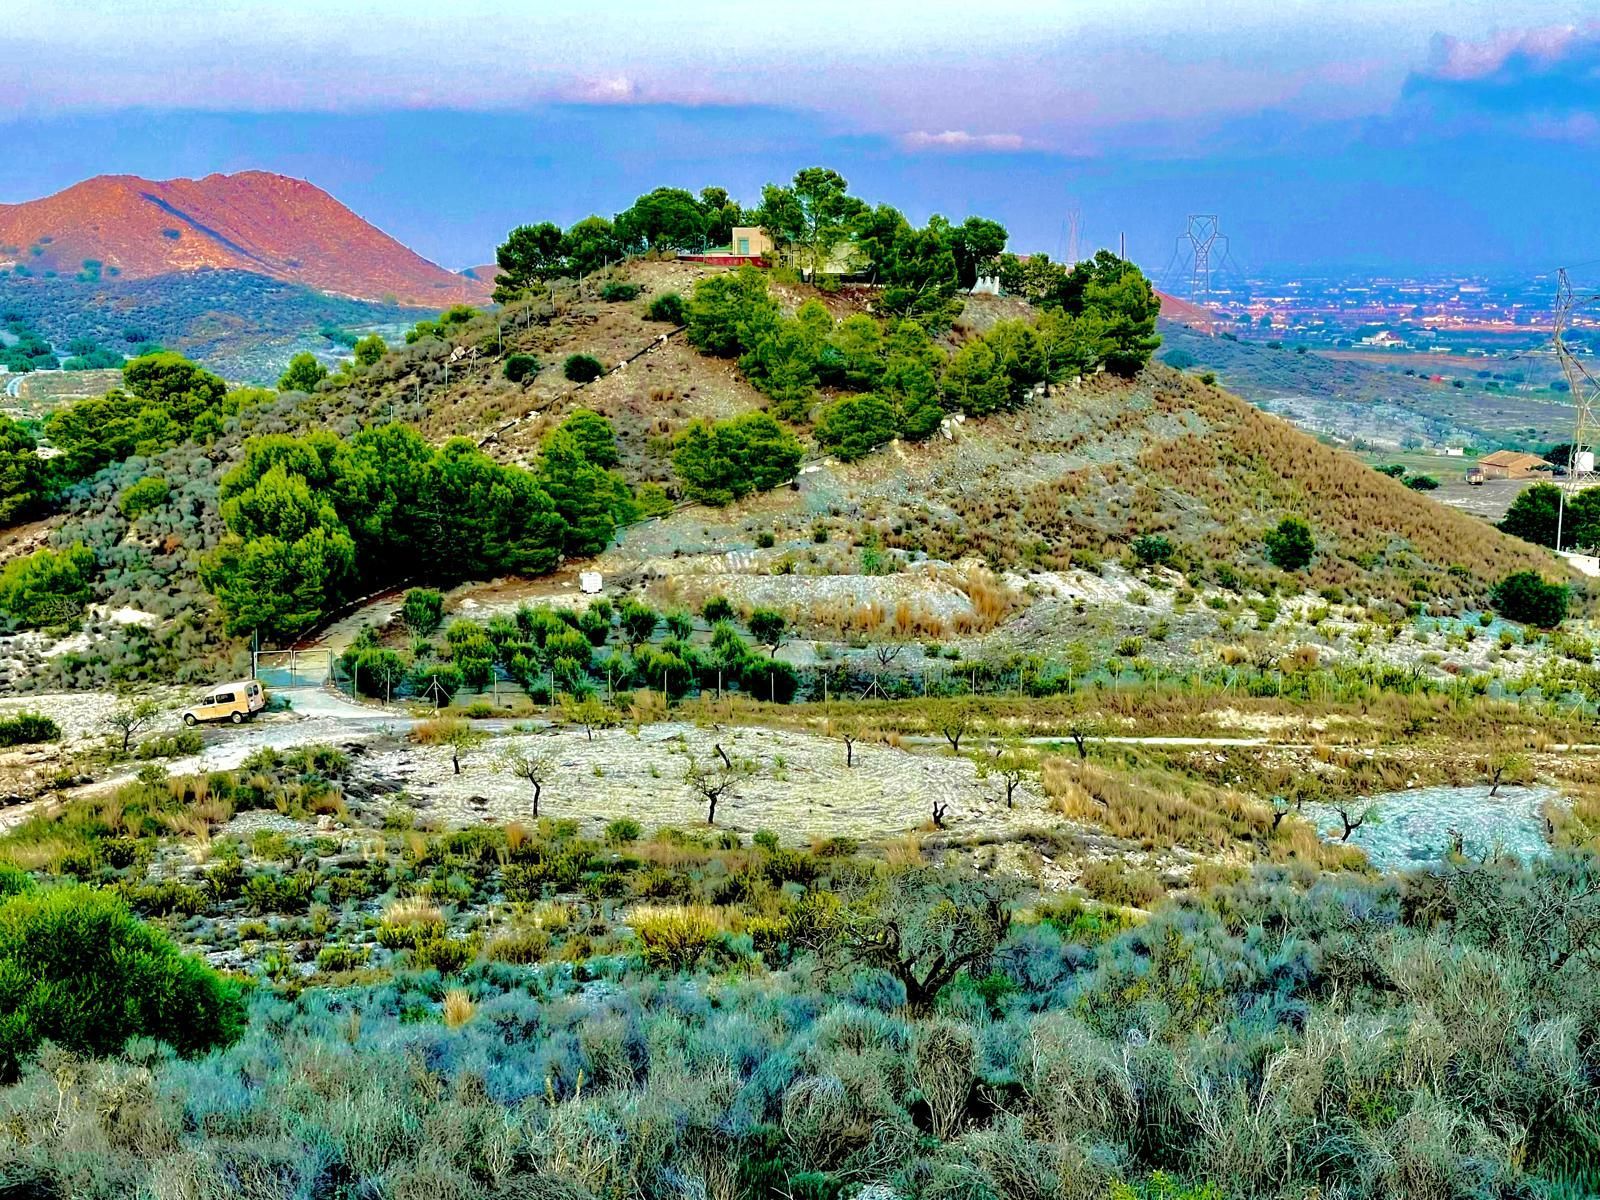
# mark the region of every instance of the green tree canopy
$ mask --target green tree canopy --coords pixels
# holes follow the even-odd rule
[[[793,436],[766,413],[754,412],[721,422],[699,421],[677,435],[673,457],[674,466],[690,498],[721,506],[758,490],[767,490],[794,477],[802,456],[801,446]]]
[[[596,215],[592,215],[573,224],[566,232],[559,247],[567,269],[574,275],[586,275],[620,259],[624,253],[622,244],[611,221]]]
[[[462,438],[435,450],[414,430],[395,423],[361,431],[345,442],[324,431],[299,438],[275,435],[250,440],[241,463],[222,480],[218,494],[227,535],[204,563],[203,576],[218,596],[230,633],[256,629],[273,638],[298,634],[356,591],[415,573],[443,581],[510,573],[540,574],[555,565],[569,536],[569,523],[535,474],[496,463]],[[574,450],[570,452],[603,504],[619,509],[627,500],[626,488]],[[586,493],[567,500],[574,519],[582,519],[597,503]]]
[[[286,369],[278,381],[278,390],[312,393],[329,374],[328,369],[309,352],[300,352],[292,357]]]
[[[25,519],[42,506],[46,491],[46,473],[44,463],[37,455],[37,441],[27,428],[11,418],[0,415],[0,526]]]
[[[691,343],[706,353],[730,358],[757,344],[759,335],[777,326],[780,314],[779,305],[771,296],[766,275],[754,266],[744,266],[735,271],[704,278],[696,282],[689,305],[687,337]]]
[[[1161,342],[1155,330],[1161,304],[1147,278],[1132,263],[1122,263],[1114,277],[1106,278],[1096,275],[1085,286],[1080,314],[1093,314],[1104,322],[1104,363],[1107,370],[1117,375],[1132,376],[1144,367]]]
[[[699,250],[706,245],[708,223],[706,215],[692,194],[681,188],[659,187],[639,197],[630,208],[617,215],[614,225],[616,236],[625,248],[647,250],[674,249],[679,250]]]
[[[1299,571],[1309,566],[1315,551],[1315,541],[1309,525],[1302,519],[1293,516],[1283,518],[1274,529],[1268,532],[1264,539],[1266,554],[1270,561],[1284,571]]]
[[[541,288],[544,281],[570,273],[570,265],[563,249],[563,231],[552,222],[543,222],[533,225],[520,225],[510,232],[505,243],[497,248],[496,261],[499,271],[495,279],[493,298],[499,304],[509,303]]]
[[[828,449],[843,461],[849,462],[862,458],[874,448],[898,435],[899,415],[894,405],[876,394],[843,397],[825,408],[816,423],[815,432],[819,444]]]
[[[955,263],[959,286],[970,290],[979,278],[995,273],[1008,239],[1008,233],[1004,226],[992,220],[971,215],[961,225],[950,228],[947,241]]]
[[[1567,613],[1570,597],[1569,588],[1563,584],[1546,581],[1536,572],[1528,570],[1507,575],[1493,590],[1492,598],[1495,607],[1506,619],[1552,630],[1563,621]]]
[[[142,400],[163,407],[185,432],[199,415],[220,408],[228,390],[224,380],[176,353],[163,351],[131,359],[123,368],[124,384],[128,392]]]
[[[1562,489],[1557,484],[1537,483],[1524,489],[1513,501],[1498,527],[1504,532],[1542,546],[1555,547],[1559,530],[1562,549],[1600,547],[1600,489],[1586,489],[1574,492],[1567,497],[1564,514]]]
[[[0,619],[25,628],[52,626],[75,620],[92,598],[91,580],[96,566],[95,554],[80,543],[60,550],[43,548],[25,556],[11,559],[0,571]]]
[[[797,249],[812,275],[825,271],[835,248],[849,237],[853,223],[867,211],[866,203],[848,195],[848,183],[838,172],[824,167],[809,167],[797,172],[790,187],[766,186],[758,214],[762,225],[778,247]]]
[[[374,365],[388,350],[388,345],[380,335],[373,333],[359,339],[353,346],[354,359],[359,366],[368,367]]]

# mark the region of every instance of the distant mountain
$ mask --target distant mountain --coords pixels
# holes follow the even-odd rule
[[[421,257],[310,183],[264,171],[156,182],[128,175],[98,176],[43,199],[0,207],[0,267],[19,275],[54,273],[91,282],[113,279],[134,280],[207,269],[248,272],[350,298],[416,307],[441,308],[458,303],[486,303],[493,283],[449,271]]]
[[[1160,315],[1162,319],[1178,323],[1208,334],[1214,334],[1222,321],[1216,314],[1200,305],[1163,292],[1156,292],[1160,302]]]

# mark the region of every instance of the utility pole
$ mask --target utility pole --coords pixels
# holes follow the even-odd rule
[[[1573,438],[1568,453],[1565,481],[1560,494],[1555,548],[1559,553],[1562,548],[1565,509],[1576,486],[1579,476],[1593,474],[1596,430],[1594,415],[1595,399],[1600,393],[1600,382],[1568,343],[1567,338],[1577,312],[1600,301],[1600,295],[1575,293],[1567,268],[1560,268],[1558,274],[1553,326],[1553,348],[1566,380],[1575,410]]]

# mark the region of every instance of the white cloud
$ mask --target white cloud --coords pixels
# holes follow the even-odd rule
[[[902,142],[909,150],[930,149],[1007,151],[1023,149],[1024,141],[1021,135],[1013,133],[975,133],[963,130],[945,130],[940,132],[914,131],[903,136]]]
[[[585,79],[576,90],[576,98],[591,103],[630,103],[641,99],[640,91],[636,83],[626,76],[620,75],[609,77]]]

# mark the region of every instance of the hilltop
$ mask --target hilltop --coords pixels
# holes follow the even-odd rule
[[[104,279],[134,280],[209,270],[248,272],[354,299],[433,308],[486,301],[489,285],[430,263],[309,182],[261,171],[212,175],[200,179],[148,180],[131,175],[97,176],[43,199],[0,206],[0,257],[14,274],[51,272],[94,282]]]

